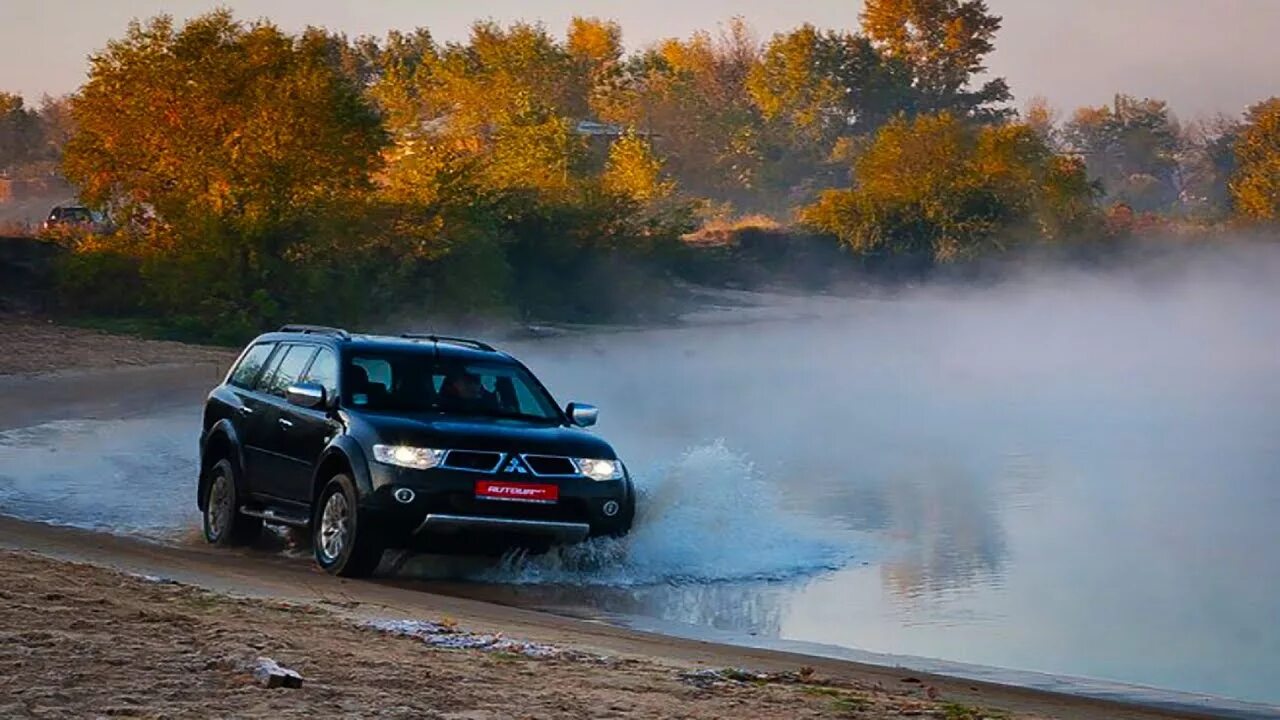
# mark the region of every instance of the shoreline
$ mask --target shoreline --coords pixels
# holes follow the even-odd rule
[[[591,654],[637,658],[695,670],[742,668],[758,673],[795,673],[801,666],[851,688],[907,691],[899,699],[931,704],[996,709],[1018,717],[1135,720],[1224,717],[1221,712],[1182,708],[1177,709],[1060,693],[782,650],[728,645],[705,639],[684,638],[412,588],[394,580],[342,581],[318,573],[307,563],[267,553],[160,544],[138,539],[38,523],[0,516],[0,550],[41,555],[51,562],[84,563],[97,568],[172,581],[233,598],[274,603],[283,602],[335,611],[356,622],[377,619],[435,621],[445,617],[467,628]],[[1268,717],[1262,713],[1235,717]]]

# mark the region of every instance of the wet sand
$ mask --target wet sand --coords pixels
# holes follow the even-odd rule
[[[2,716],[79,717],[119,707],[143,716],[328,716],[341,715],[455,717],[774,717],[1109,718],[1124,720],[1210,716],[1178,713],[794,654],[667,637],[559,616],[422,591],[393,582],[339,580],[320,573],[306,561],[258,551],[227,551],[194,544],[171,546],[0,517],[0,581],[0,696],[17,698]],[[359,623],[375,619],[450,622],[467,629],[571,650],[574,656],[612,660],[534,660],[472,650],[436,650],[410,639],[387,637],[359,628]],[[301,691],[267,690],[254,686],[243,665],[264,654],[315,680]],[[703,683],[683,676],[691,671],[738,668],[776,676],[778,680]],[[183,583],[182,587],[139,580],[120,571]]]

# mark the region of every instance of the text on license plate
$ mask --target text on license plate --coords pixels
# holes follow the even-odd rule
[[[483,499],[541,503],[554,503],[558,501],[559,490],[558,486],[551,484],[519,483],[481,480],[476,482],[475,489],[476,496]]]

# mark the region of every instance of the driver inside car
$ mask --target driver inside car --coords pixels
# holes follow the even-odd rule
[[[479,377],[472,373],[467,372],[451,373],[446,377],[440,389],[440,397],[444,404],[448,407],[465,411],[490,411],[500,409],[496,394],[488,391],[484,387]]]

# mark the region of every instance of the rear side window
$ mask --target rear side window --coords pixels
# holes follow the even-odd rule
[[[316,383],[324,387],[326,392],[326,398],[337,397],[337,385],[338,363],[336,357],[332,351],[322,347],[304,377],[305,381]]]
[[[303,345],[290,345],[281,359],[269,377],[264,376],[258,383],[258,389],[263,392],[283,397],[287,388],[298,381],[311,359],[316,350],[315,346]]]
[[[247,389],[252,387],[255,380],[270,356],[275,343],[260,343],[252,347],[243,357],[231,375],[229,384]]]

